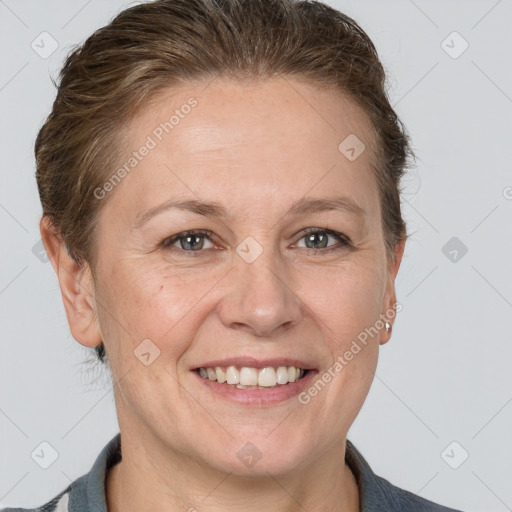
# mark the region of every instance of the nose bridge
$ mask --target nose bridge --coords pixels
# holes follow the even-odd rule
[[[230,291],[224,299],[221,309],[221,320],[228,327],[248,330],[258,336],[267,336],[282,326],[297,323],[301,317],[301,309],[299,300],[286,281],[287,273],[267,236],[265,245],[259,244],[259,253],[253,261],[246,255],[257,250],[253,240],[242,242],[238,248],[234,264],[236,270],[231,277],[233,285],[229,287]]]
[[[238,263],[240,267],[240,273],[244,285],[243,290],[245,290],[244,297],[248,303],[250,300],[257,301],[259,297],[269,299],[275,299],[281,301],[285,298],[287,286],[285,280],[287,275],[274,252],[270,247],[266,247],[265,249],[257,259],[250,263],[243,261]]]

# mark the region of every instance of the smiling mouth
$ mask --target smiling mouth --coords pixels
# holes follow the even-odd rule
[[[304,369],[291,366],[267,367],[262,368],[244,367],[239,368],[235,366],[221,367],[217,366],[208,368],[198,368],[197,371],[203,379],[207,379],[239,389],[272,389],[296,382],[305,377],[309,370]]]

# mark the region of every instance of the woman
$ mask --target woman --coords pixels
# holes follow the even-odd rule
[[[92,469],[44,506],[46,511],[303,511],[453,511],[397,487],[374,473],[347,435],[371,387],[380,346],[389,341],[398,305],[394,287],[407,236],[400,208],[399,184],[412,154],[408,136],[389,103],[384,89],[385,75],[372,41],[352,19],[321,3],[287,0],[161,0],[128,8],[76,49],[65,62],[54,106],[36,141],[37,179],[44,212],[40,227],[45,248],[57,274],[72,335],[80,344],[93,348],[112,373],[120,433],[102,450]]]

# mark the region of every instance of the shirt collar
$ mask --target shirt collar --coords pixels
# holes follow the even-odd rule
[[[106,476],[111,467],[118,463],[121,459],[121,434],[117,433],[101,451],[89,473],[77,480],[76,492],[70,494],[69,512],[82,511],[85,502],[88,506],[88,510],[96,512],[107,512],[105,485]],[[391,493],[386,493],[382,483],[383,479],[376,475],[362,455],[348,439],[346,445],[345,460],[355,477],[359,489],[360,505],[360,512],[369,512],[373,510],[378,510],[383,503],[388,503],[392,505],[391,510],[395,510],[394,505],[398,506],[398,498]]]
[[[384,510],[383,506],[386,504],[385,510],[400,510],[399,496],[394,492],[390,492],[395,489],[388,481],[375,474],[363,456],[355,447],[350,440],[347,439],[346,446],[345,461],[352,471],[354,475],[359,489],[360,505],[360,512],[368,512],[376,510]]]

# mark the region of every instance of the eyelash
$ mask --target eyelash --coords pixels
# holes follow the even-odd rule
[[[210,241],[214,233],[208,230],[191,230],[179,233],[164,240],[161,245],[164,250],[171,252],[179,253],[188,257],[197,257],[209,249],[202,249],[195,251],[182,249],[177,247],[173,247],[172,244],[189,236],[199,235],[207,237]],[[318,249],[305,248],[306,250],[316,254],[320,252],[325,253],[346,248],[354,248],[349,238],[342,233],[328,229],[314,228],[308,228],[302,231],[302,236],[298,239],[301,240],[306,236],[311,234],[322,233],[329,235],[338,240],[342,244]]]

